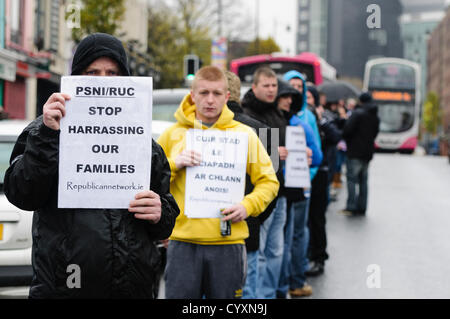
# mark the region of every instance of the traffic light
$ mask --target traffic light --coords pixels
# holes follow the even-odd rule
[[[184,76],[185,80],[190,81],[194,79],[195,74],[199,68],[199,57],[196,55],[185,55],[184,58]]]

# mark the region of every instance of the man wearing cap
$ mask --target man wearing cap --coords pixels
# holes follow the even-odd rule
[[[347,145],[347,180],[348,196],[346,209],[342,210],[341,213],[348,216],[357,215],[365,215],[367,207],[368,187],[368,168],[374,152],[374,145],[375,139],[379,131],[379,125],[380,121],[377,114],[378,108],[373,102],[371,94],[365,92],[360,95],[359,99],[360,103],[355,108],[352,114],[345,124],[343,131],[343,136]],[[355,192],[358,185],[359,193]]]
[[[179,212],[178,206],[169,191],[170,183],[170,167],[164,152],[156,142],[152,140],[152,159],[151,182],[147,190],[139,192],[131,202],[128,209],[61,209],[57,207],[59,138],[60,134],[60,119],[65,116],[65,101],[71,99],[67,94],[53,93],[43,107],[43,115],[34,120],[20,135],[12,152],[10,164],[5,176],[5,193],[9,201],[21,209],[34,211],[32,228],[33,236],[32,259],[33,277],[29,293],[29,298],[152,298],[156,279],[156,269],[159,263],[159,255],[154,241],[167,238],[171,233]],[[88,36],[79,43],[73,59],[72,75],[112,76],[129,76],[126,54],[121,42],[109,34],[96,33]]]

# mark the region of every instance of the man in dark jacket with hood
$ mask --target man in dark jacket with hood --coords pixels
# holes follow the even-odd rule
[[[277,290],[277,298],[286,298],[288,290],[291,297],[307,296],[312,294],[312,287],[306,283],[306,279],[304,274],[307,263],[307,250],[309,238],[309,233],[307,225],[308,209],[308,201],[304,194],[303,188],[291,188],[282,186],[279,192],[280,196],[279,201],[286,201],[286,223],[284,229],[284,251],[279,283]],[[288,123],[294,126],[300,126],[304,130],[310,167],[317,167],[322,160],[322,153],[318,144],[315,139],[313,130],[309,124],[294,115],[298,113],[301,106],[302,94],[288,83],[279,79],[278,84],[278,94],[277,98],[278,106],[282,111]],[[295,121],[289,121],[294,117]]]
[[[379,131],[379,125],[380,121],[377,112],[377,106],[373,103],[372,96],[368,93],[364,93],[359,97],[360,103],[356,107],[351,116],[347,121],[343,130],[343,136],[347,145],[347,180],[348,196],[346,209],[340,212],[346,215],[365,215],[367,206],[368,188],[368,168],[374,152],[374,145],[375,139]],[[359,194],[356,194],[356,186],[359,186]]]
[[[285,146],[285,134],[287,122],[281,110],[278,109],[276,101],[278,89],[278,83],[276,75],[273,70],[266,66],[257,69],[254,74],[252,87],[245,95],[242,101],[242,105],[244,113],[270,127],[271,135],[271,149],[270,156],[280,185],[284,184],[283,174],[280,162],[280,155],[279,151]],[[278,283],[282,260],[283,248],[283,230],[286,219],[285,209],[278,207],[278,195],[274,200],[276,206],[270,216],[261,224],[258,264],[257,298],[275,298]],[[266,218],[265,212],[258,217]]]
[[[60,120],[65,114],[65,101],[71,97],[61,93],[54,93],[43,106],[43,115],[32,122],[19,136],[11,156],[10,166],[5,175],[5,193],[10,202],[22,209],[34,211],[32,231],[33,235],[32,259],[33,263],[33,277],[29,294],[29,298],[152,298],[156,272],[159,261],[159,255],[154,241],[167,238],[171,233],[179,212],[178,206],[169,191],[170,181],[170,168],[163,150],[156,142],[152,140],[152,165],[150,190],[138,193],[128,209],[57,209],[58,169],[58,162],[60,127]],[[81,41],[74,55],[72,67],[72,75],[120,76],[129,76],[126,54],[121,42],[114,37],[106,34],[96,33],[88,36]]]
[[[247,92],[242,101],[242,106],[245,113],[271,127],[271,156],[280,184],[280,190],[276,199],[272,202],[276,205],[273,211],[260,227],[260,237],[259,260],[261,261],[258,266],[259,278],[257,289],[257,298],[275,298],[279,283],[281,269],[283,263],[284,241],[284,228],[286,224],[287,212],[287,203],[284,185],[284,180],[282,164],[287,155],[285,144],[286,126],[288,125],[290,117],[298,112],[300,104],[299,101],[301,97],[299,93],[292,89],[287,83],[283,82],[280,90],[280,84],[273,70],[268,67],[261,67],[255,71],[253,79],[252,89]],[[296,109],[292,108],[287,113],[278,108],[278,98],[284,95],[294,96],[295,101],[290,105],[299,107]],[[299,199],[303,199],[303,194],[298,190],[293,194]]]

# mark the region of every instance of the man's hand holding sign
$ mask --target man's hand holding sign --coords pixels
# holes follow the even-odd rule
[[[161,217],[161,205],[160,196],[156,193],[152,191],[143,191],[136,194],[135,199],[131,201],[128,209],[131,213],[135,213],[135,217],[139,219],[151,221],[149,222],[153,223],[158,223]]]
[[[247,143],[245,136],[242,143],[238,150],[237,146],[231,147],[229,142],[227,147],[225,142],[238,141],[236,137],[232,138],[219,131],[205,133],[201,131],[191,131],[189,140],[192,144],[188,142],[191,147],[196,147],[197,150],[188,149],[184,150],[176,157],[175,162],[177,169],[186,168],[202,167],[194,172],[188,169],[186,186],[188,194],[186,197],[187,206],[193,211],[202,212],[202,214],[188,214],[194,218],[204,218],[219,217],[223,215],[222,221],[229,221],[236,223],[245,220],[248,216],[246,209],[239,201],[243,198],[242,178],[230,179],[226,179],[226,171],[221,169],[231,168],[234,170],[240,165],[241,172],[235,175],[245,175],[245,167]],[[207,199],[196,198],[194,199],[192,195],[206,192],[213,192],[213,198],[224,201],[229,201],[229,204],[214,203],[213,201],[209,200],[202,206],[201,202]],[[233,183],[238,179],[238,184],[227,188],[226,186],[229,182]],[[238,154],[242,155],[239,159]]]
[[[70,100],[70,95],[61,93],[53,93],[49,98],[43,107],[43,121],[45,125],[51,129],[56,130],[60,130],[60,120],[64,117],[66,112],[65,109],[65,104],[66,100]]]

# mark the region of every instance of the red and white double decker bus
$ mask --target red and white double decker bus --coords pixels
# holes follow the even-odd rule
[[[378,115],[380,118],[380,131],[375,142],[377,149],[389,151],[398,151],[412,154],[418,143],[421,98],[420,93],[420,66],[416,63],[404,59],[392,58],[379,58],[370,60],[366,64],[364,79],[364,90],[371,92],[374,100],[378,107]]]
[[[330,65],[323,59],[312,53],[308,52],[304,52],[295,56],[279,54],[270,54],[250,56],[232,60],[230,64],[230,71],[238,75],[243,84],[250,84],[253,79],[253,75],[257,68],[263,65],[267,65],[275,71],[275,73],[281,77],[287,72],[291,70],[296,70],[305,75],[308,82],[313,82],[316,86],[321,84],[325,81],[332,81],[336,80],[336,69]]]

